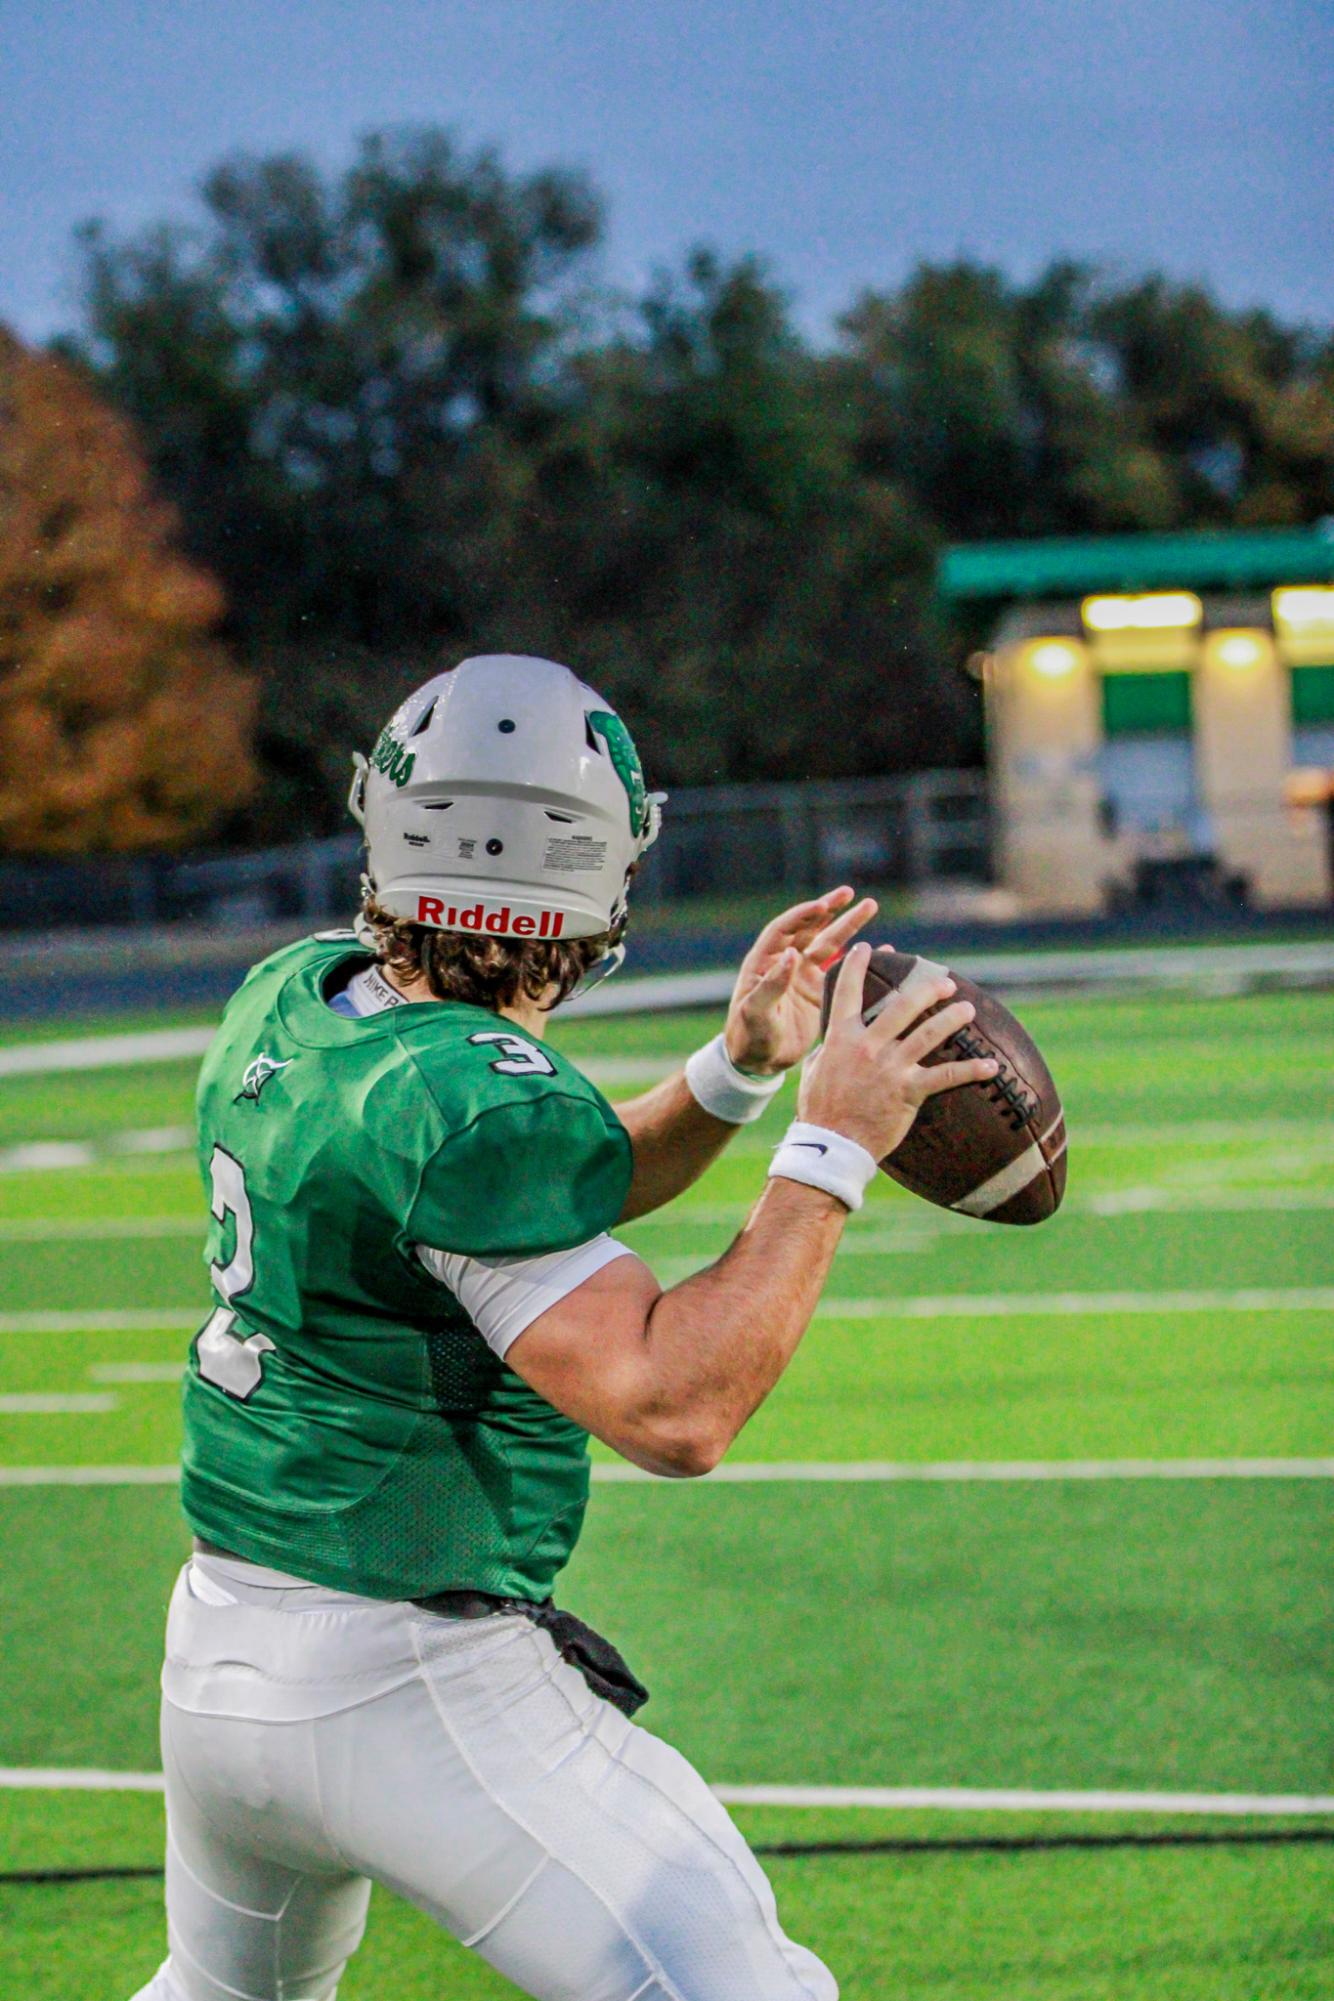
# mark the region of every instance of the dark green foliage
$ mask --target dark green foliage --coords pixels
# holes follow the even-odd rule
[[[344,173],[328,176],[299,156],[232,159],[206,180],[200,227],[162,227],[122,243],[85,231],[83,328],[67,344],[138,424],[158,478],[181,509],[193,548],[227,583],[237,643],[266,680],[261,749],[273,780],[255,835],[340,825],[346,747],[367,742],[410,681],[469,650],[536,650],[567,658],[632,713],[654,783],[857,774],[972,760],[980,743],[975,692],[957,665],[977,633],[942,628],[930,581],[941,542],[980,537],[1308,521],[1334,509],[1334,343],[1157,277],[1122,286],[1063,261],[1024,287],[973,263],[920,268],[897,293],[864,293],[825,352],[798,337],[783,294],[750,258],[728,265],[700,250],[635,302],[613,301],[595,286],[600,201],[582,177],[557,170],[522,176],[430,129],[368,138]]]

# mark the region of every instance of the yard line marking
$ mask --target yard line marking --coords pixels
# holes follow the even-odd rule
[[[842,1248],[842,1257],[897,1257],[925,1254],[935,1248],[944,1232],[887,1233],[847,1241]],[[722,1255],[722,1246],[707,1253],[699,1251],[679,1256],[652,1253],[648,1260],[656,1278],[665,1285],[673,1286],[707,1268]]]
[[[0,1151],[0,1172],[29,1172],[92,1166],[98,1157],[91,1143],[81,1142],[41,1141],[25,1143]]]
[[[122,1130],[108,1135],[104,1143],[109,1152],[124,1154],[161,1154],[195,1150],[198,1138],[196,1128],[188,1125],[174,1125],[158,1128]]]
[[[103,1383],[142,1383],[177,1382],[183,1374],[186,1364],[182,1359],[168,1362],[143,1362],[135,1361],[91,1365],[86,1373],[90,1380]]]
[[[676,1057],[668,1055],[660,1057],[589,1057],[581,1062],[576,1058],[570,1059],[585,1077],[602,1088],[614,1088],[624,1084],[652,1085],[661,1082],[684,1067],[685,1056]]]
[[[1071,1132],[1071,1146],[1132,1147],[1153,1147],[1175,1144],[1234,1144],[1289,1139],[1317,1130],[1328,1135],[1328,1120],[1317,1116],[1295,1116],[1249,1120],[1243,1117],[1235,1121],[1200,1119],[1175,1122],[1113,1123],[1078,1125]]]
[[[176,1485],[180,1477],[179,1465],[153,1466],[142,1465],[114,1466],[73,1465],[69,1466],[26,1466],[0,1467],[0,1487]]]
[[[1062,1206],[1062,1216],[1110,1217],[1143,1210],[1244,1212],[1252,1210],[1323,1210],[1334,1207],[1334,1190],[1297,1184],[1271,1185],[1242,1189],[1217,1184],[1178,1186],[1160,1183],[1067,1198]],[[884,1209],[877,1207],[850,1218],[844,1242],[851,1248],[866,1251],[866,1238],[880,1236],[893,1248],[914,1239],[948,1236],[983,1241],[974,1220],[925,1206],[911,1208],[896,1202]],[[683,1231],[728,1225],[739,1228],[752,1204],[742,1197],[732,1204],[693,1204],[685,1211],[673,1205],[634,1220],[626,1229]],[[902,1216],[902,1237],[892,1217]],[[1254,1162],[1246,1162],[1246,1171],[1254,1171]]]
[[[1105,1220],[1151,1213],[1251,1213],[1322,1212],[1334,1209],[1334,1188],[1261,1188],[1246,1190],[1175,1189],[1151,1186],[1094,1195],[1064,1203],[1062,1213]],[[44,1216],[0,1222],[0,1242],[129,1240],[203,1236],[207,1224],[201,1214],[110,1218],[72,1218]],[[917,1219],[901,1228],[851,1228],[845,1240],[845,1254],[869,1257],[910,1255],[931,1250],[940,1238],[972,1235],[968,1223],[942,1215],[939,1220]],[[678,1230],[719,1221],[740,1222],[741,1208],[659,1218],[660,1225]],[[683,1272],[699,1268],[692,1260],[673,1260]]]
[[[803,1461],[769,1462],[724,1461],[703,1479],[711,1484],[800,1483],[1004,1483],[1119,1480],[1334,1479],[1334,1458],[1255,1457],[1235,1459],[897,1462],[885,1461]],[[0,1467],[0,1486],[97,1486],[174,1484],[180,1476],[178,1465],[27,1466]],[[645,1484],[670,1488],[699,1485],[662,1478],[622,1461],[595,1462],[590,1470],[594,1482],[609,1484]]]
[[[1077,1126],[1073,1136],[1075,1147],[1158,1147],[1245,1141],[1252,1146],[1319,1132],[1322,1142],[1307,1150],[1317,1159],[1329,1158],[1328,1121],[1316,1117],[1264,1121],[1204,1121],[1132,1126]],[[162,1155],[166,1158],[195,1151],[196,1135],[190,1126],[124,1130],[82,1140],[51,1140],[30,1142],[0,1150],[0,1173],[100,1167],[127,1157]],[[697,1219],[732,1217],[749,1206],[743,1201],[732,1207],[718,1206],[696,1211]],[[767,1142],[740,1140],[732,1150],[760,1157],[768,1152]]]
[[[1334,1208],[1334,1189],[1298,1187],[1265,1187],[1241,1189],[1148,1186],[1088,1196],[1072,1206],[1073,1213],[1108,1218],[1144,1213],[1180,1212],[1229,1213],[1319,1211]]]
[[[704,1477],[707,1482],[742,1484],[769,1482],[892,1483],[1051,1482],[1055,1481],[1253,1479],[1334,1479],[1334,1458],[1253,1458],[1237,1459],[892,1462],[888,1461],[802,1461],[768,1462],[725,1461]],[[594,1480],[610,1483],[679,1484],[620,1461],[595,1463],[592,1470]]]
[[[958,1788],[723,1785],[712,1787],[723,1804],[809,1808],[936,1809],[967,1811],[1141,1812],[1197,1814],[1216,1816],[1334,1814],[1334,1795],[1170,1792],[1166,1791],[1052,1790]]]
[[[889,1810],[916,1809],[1093,1813],[1138,1812],[1236,1817],[1322,1816],[1334,1813],[1334,1795],[1091,1790],[1087,1791],[971,1788],[742,1785],[721,1783],[710,1789],[726,1805]],[[0,1768],[0,1788],[16,1790],[58,1790],[162,1792],[165,1784],[161,1773],[61,1767],[55,1768]]]
[[[818,1317],[883,1320],[1097,1315],[1108,1316],[1204,1312],[1334,1312],[1334,1287],[1135,1291],[920,1295],[892,1299],[836,1296],[823,1299],[816,1308]],[[174,1308],[110,1309],[73,1309],[0,1314],[0,1335],[88,1332],[195,1330],[204,1314],[204,1306]]]
[[[38,1044],[0,1047],[0,1077],[95,1069],[201,1057],[213,1040],[217,1024],[209,1026],[74,1038]]]
[[[187,1154],[185,1149],[168,1153],[135,1155],[119,1152],[97,1154],[81,1171],[86,1174],[115,1178],[164,1174],[176,1176],[185,1173],[194,1181],[194,1148]]]
[[[203,1237],[208,1223],[201,1206],[201,1215],[106,1218],[69,1218],[46,1216],[0,1222],[0,1242],[24,1242],[131,1239],[148,1239],[176,1236]]]
[[[1313,1090],[1308,1099],[1320,1108],[1309,1114],[1248,1118],[1241,1112],[1235,1120],[1191,1119],[1133,1122],[1085,1121],[1077,1117],[1070,1130],[1071,1149],[1136,1147],[1155,1149],[1186,1145],[1260,1146],[1293,1143],[1314,1149],[1322,1158],[1328,1158],[1332,1147],[1328,1109],[1332,1102],[1327,1090],[1318,1096]],[[770,1150],[765,1127],[745,1128],[729,1149],[730,1157],[761,1157]]]
[[[665,1079],[683,1066],[685,1056],[602,1057],[591,1055],[581,1059],[577,1055],[569,1058],[583,1075],[604,1089],[633,1084],[652,1085]],[[1122,1143],[1140,1144],[1144,1134],[1156,1135],[1181,1129],[1176,1127],[1142,1124],[1128,1127],[1102,1125],[1086,1129],[1091,1143],[1113,1145]],[[1196,1121],[1193,1129],[1210,1138],[1236,1138],[1238,1127],[1221,1121]],[[1299,1118],[1291,1121],[1281,1120],[1244,1121],[1246,1133],[1253,1135],[1261,1124],[1267,1129],[1287,1131],[1290,1127],[1303,1127],[1317,1122]],[[1258,1083],[1257,1092],[1266,1088]]]
[[[193,1153],[197,1142],[196,1131],[187,1125],[152,1128],[119,1130],[78,1140],[47,1140],[23,1143],[0,1151],[0,1173],[36,1172],[104,1165],[109,1160]]]
[[[119,1400],[115,1395],[90,1393],[59,1394],[26,1393],[0,1395],[0,1416],[72,1414],[97,1414],[111,1412],[118,1408]]]
[[[163,1792],[163,1774],[86,1768],[0,1768],[0,1788],[20,1790],[136,1791],[147,1792]]]
[[[70,1332],[169,1331],[198,1328],[206,1316],[206,1307],[180,1308],[105,1309],[99,1310],[85,1309],[24,1312],[0,1315],[0,1335],[53,1334]]]
[[[101,1141],[73,1141],[69,1139],[40,1139],[0,1150],[0,1175],[38,1175],[69,1167],[106,1167],[145,1155],[168,1157],[182,1153],[194,1153],[194,1134],[186,1127],[150,1127],[146,1133],[110,1133]]]
[[[821,1300],[816,1310],[819,1317],[872,1319],[975,1318],[1068,1315],[1136,1315],[1153,1313],[1334,1311],[1334,1287],[1205,1289],[1154,1292],[1134,1291],[924,1295],[887,1299],[830,1297]]]

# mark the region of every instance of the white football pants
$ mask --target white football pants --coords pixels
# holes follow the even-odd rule
[[[783,1936],[769,1883],[724,1810],[685,1759],[593,1694],[545,1633],[518,1615],[452,1621],[411,1606],[354,1597],[222,1558],[195,1556],[178,1579],[168,1619],[162,1727],[167,1813],[168,1959],[135,2001],[329,2001],[363,1933],[372,1879],[410,1900],[538,2001],[836,2001],[837,1984],[815,1956]]]

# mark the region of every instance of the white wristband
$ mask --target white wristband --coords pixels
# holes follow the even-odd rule
[[[734,1125],[747,1124],[761,1117],[784,1080],[784,1073],[768,1076],[749,1075],[737,1069],[727,1054],[724,1035],[720,1034],[686,1059],[684,1075],[691,1093],[706,1112],[723,1122]]]
[[[786,1178],[824,1190],[839,1199],[851,1212],[861,1209],[865,1190],[877,1171],[877,1162],[867,1150],[843,1133],[794,1120],[778,1146],[768,1171],[769,1178]]]

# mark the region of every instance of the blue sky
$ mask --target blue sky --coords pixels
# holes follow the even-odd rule
[[[819,333],[862,287],[897,283],[917,259],[972,253],[1026,277],[1057,252],[1207,279],[1229,300],[1316,321],[1334,320],[1334,0],[935,0],[675,0],[209,0],[0,0],[0,318],[38,338],[73,319],[71,229],[92,214],[121,228],[188,212],[203,170],[229,151],[303,148],[336,166],[366,129],[425,120],[452,125],[469,142],[495,141],[515,167],[562,162],[587,167],[609,203],[606,280],[631,288],[696,242],[761,253],[791,292],[802,324]]]

